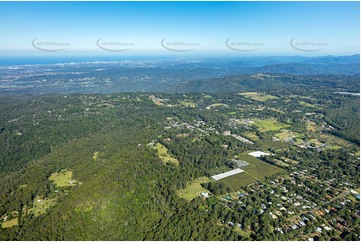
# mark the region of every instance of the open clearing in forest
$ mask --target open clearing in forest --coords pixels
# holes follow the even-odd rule
[[[154,103],[155,104],[158,106],[164,106],[166,105],[162,102],[163,100],[158,98],[153,95],[152,95],[148,97],[150,98],[148,99],[151,99]]]
[[[212,109],[210,108],[223,107],[221,106],[225,107],[229,107],[228,106],[227,104],[219,103],[216,103],[212,104],[205,108],[208,110]]]
[[[313,108],[315,108],[315,105],[313,104],[308,103],[303,101],[299,101],[299,103],[303,106]]]
[[[18,218],[16,218],[18,217],[14,218],[10,220],[4,221],[6,222],[1,223],[1,227],[4,228],[9,228],[15,226],[19,225],[18,224]]]
[[[294,138],[299,136],[299,134],[288,130],[284,130],[283,132],[275,134],[276,138],[277,136],[278,138],[283,140],[284,139],[290,138]]]
[[[206,95],[202,96],[206,99],[210,99],[213,98],[213,97],[209,95]]]
[[[351,147],[355,145],[346,140],[330,134],[326,134],[324,133],[320,135],[320,141],[327,144],[331,147],[335,148],[340,147],[350,148]]]
[[[185,189],[179,190],[176,191],[176,192],[178,196],[187,200],[190,201],[200,195],[201,192],[208,192],[209,194],[209,190],[206,189],[201,186],[202,183],[206,183],[212,181],[207,177],[201,177],[199,178],[198,178],[188,185]]]
[[[34,214],[34,216],[38,216],[42,214],[45,214],[47,209],[55,205],[56,203],[56,199],[54,198],[46,198],[46,199],[40,196],[36,196],[34,199],[33,203],[33,207],[28,210],[28,214]]]
[[[260,132],[274,131],[279,130],[286,128],[287,128],[291,125],[284,123],[280,122],[276,120],[270,119],[265,119],[263,120],[255,120],[254,125],[256,125],[256,126]]]
[[[322,127],[317,125],[315,122],[311,121],[309,121],[308,123],[307,121],[306,127],[308,131],[312,131],[314,132],[318,131],[322,131]]]
[[[63,187],[70,186],[74,186],[76,182],[76,180],[72,179],[72,171],[68,170],[63,170],[61,171],[52,173],[50,177],[49,176],[49,180],[54,182],[57,187]]]
[[[168,153],[168,149],[163,145],[161,143],[157,143],[154,147],[155,150],[156,148],[159,157],[165,165],[166,164],[171,163],[175,165],[179,166],[179,161],[177,159],[173,157]]]
[[[259,139],[259,138],[255,132],[248,132],[244,133],[244,135],[247,139],[248,138],[253,141],[258,141]]]
[[[98,161],[97,160],[99,156],[99,152],[97,151],[93,153],[93,157],[92,157],[94,161]]]
[[[285,112],[282,110],[275,108],[268,108],[268,109],[278,113],[284,114]]]
[[[278,97],[270,95],[264,93],[254,92],[243,92],[238,94],[244,97],[257,101],[263,102],[267,100],[273,100],[278,99]]]
[[[195,108],[196,106],[197,105],[193,102],[182,101],[179,103],[186,107],[188,107]]]

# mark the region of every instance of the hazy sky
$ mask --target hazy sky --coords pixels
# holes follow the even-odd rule
[[[191,54],[215,53],[242,55],[346,55],[359,53],[360,31],[360,23],[359,2],[50,2],[0,2],[0,54],[38,54],[42,52],[47,55],[81,53],[98,54],[177,54],[186,52],[170,51],[162,46],[178,50],[190,50]],[[109,50],[127,50],[123,52],[112,52],[101,49],[99,45]],[[225,43],[228,38],[228,45],[241,51],[229,49]],[[52,52],[42,51],[34,47],[49,50],[60,50]],[[298,48],[293,48],[289,42],[293,39],[292,45]]]

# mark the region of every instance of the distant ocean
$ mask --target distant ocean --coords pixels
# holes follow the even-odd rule
[[[133,60],[131,61],[140,60],[154,60],[160,57],[158,56],[22,56],[0,56],[0,66],[24,65],[45,64],[70,63],[68,62],[84,62],[107,61],[116,61]]]

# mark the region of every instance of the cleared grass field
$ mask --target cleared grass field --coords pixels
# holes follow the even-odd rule
[[[244,135],[247,139],[248,138],[253,141],[258,141],[259,139],[259,137],[255,134],[257,133],[251,132],[248,132],[244,133]]]
[[[50,177],[49,176],[49,180],[54,182],[56,186],[60,187],[73,186],[75,185],[76,181],[77,180],[72,179],[72,171],[68,170],[64,170],[62,171],[57,173],[57,172],[52,173]]]
[[[273,108],[269,108],[269,110],[271,110],[275,112],[284,114],[285,112],[279,109]]]
[[[235,226],[234,230],[238,233],[243,237],[247,239],[248,238],[250,238],[251,232],[252,231],[249,231],[247,232],[241,229],[237,226]]]
[[[93,157],[92,157],[95,162],[97,160],[99,156],[99,152],[97,151],[93,153]]]
[[[254,125],[256,125],[256,126],[260,132],[274,131],[286,128],[287,128],[291,125],[284,123],[276,121],[278,120],[269,119],[266,119],[262,120],[255,120]]]
[[[9,228],[15,226],[19,225],[18,224],[18,218],[13,218],[13,219],[6,221],[2,223],[1,222],[1,227],[4,228]]]
[[[322,127],[317,125],[315,122],[311,121],[309,121],[306,125],[307,130],[310,131],[314,131],[312,132],[318,131],[322,131]]]
[[[311,139],[307,141],[309,142],[307,143],[314,144],[316,146],[320,146],[324,143],[321,142],[317,139]]]
[[[247,154],[242,154],[237,157],[241,160],[247,161],[249,164],[248,166],[242,167],[242,169],[261,180],[263,180],[266,176],[270,176],[278,172],[282,172],[284,170],[282,169],[267,163],[255,157],[251,156]]]
[[[243,172],[223,179],[219,181],[223,182],[235,190],[239,189],[241,186],[245,186],[255,182],[258,179],[245,172]]]
[[[205,108],[208,110],[210,110],[212,108],[220,107],[225,106],[223,107],[228,107],[228,105],[227,104],[219,103],[216,103],[212,104]]]
[[[187,200],[190,201],[196,197],[202,192],[208,192],[209,194],[209,191],[201,186],[202,183],[210,182],[212,180],[207,177],[201,177],[195,180],[184,189],[176,191],[176,192],[178,196]]]
[[[299,135],[300,134],[287,130],[284,131],[280,133],[275,134],[275,136],[281,139],[290,138],[298,137]]]
[[[268,139],[263,139],[263,140],[259,142],[263,150],[267,150],[267,149],[271,148],[276,150],[285,148],[289,146],[289,144],[285,142],[279,141],[275,141]]]
[[[330,146],[335,146],[344,147],[348,148],[353,146],[354,145],[350,142],[346,140],[335,136],[330,134],[321,134],[319,139],[321,140],[319,141],[326,143]]]
[[[49,199],[45,199],[39,196],[36,196],[34,199],[33,203],[33,207],[28,210],[29,215],[30,214],[34,214],[34,216],[38,216],[42,214],[45,214],[47,209],[55,205],[56,204],[56,200],[55,198]]]
[[[333,145],[334,146],[330,146],[326,147],[326,149],[335,150],[343,148],[341,146]]]
[[[179,103],[186,107],[188,107],[195,108],[196,106],[197,105],[193,102],[182,101]]]
[[[275,161],[276,165],[284,167],[289,167],[289,164],[277,159],[273,160]]]
[[[165,106],[165,104],[161,101],[162,100],[158,98],[153,95],[152,95],[148,97],[150,98],[148,99],[151,99],[154,103],[155,104],[158,106]]]
[[[303,106],[308,107],[315,108],[315,105],[313,104],[308,103],[303,101],[299,101],[299,103]]]
[[[291,159],[289,159],[285,157],[281,157],[281,160],[289,164],[295,165],[299,164],[299,162]]]
[[[239,95],[240,95],[253,100],[263,102],[267,100],[271,100],[278,99],[278,97],[270,95],[264,94],[266,93],[250,92],[246,92],[242,93],[239,93]]]
[[[179,166],[179,161],[175,158],[168,154],[168,150],[165,146],[160,143],[157,143],[154,148],[155,150],[156,148],[159,157],[162,161],[164,164],[171,163],[175,165]]]
[[[249,163],[248,165],[242,168],[245,172],[219,180],[230,186],[234,189],[238,189],[242,186],[246,186],[258,180],[263,180],[267,177],[279,172],[283,172],[284,170],[280,168],[267,163],[255,157],[249,155],[245,153],[239,155],[237,159],[243,160]]]

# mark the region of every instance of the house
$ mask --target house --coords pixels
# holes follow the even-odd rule
[[[205,198],[208,198],[209,197],[209,193],[207,192],[201,192],[200,195]]]
[[[317,226],[316,230],[319,234],[320,233],[322,232],[322,228],[318,227]]]
[[[324,228],[327,232],[328,231],[332,230],[330,227],[326,226],[324,226]]]
[[[300,228],[295,224],[293,224],[292,226],[292,230],[293,228],[294,230]]]
[[[316,220],[316,218],[311,214],[308,215],[313,219]]]
[[[302,226],[306,226],[306,224],[302,221],[301,221],[298,223]]]
[[[272,218],[273,219],[278,219],[278,217],[271,212],[269,212],[269,214]]]
[[[350,192],[353,194],[358,194],[358,192],[352,189],[350,189]]]
[[[233,227],[234,225],[234,223],[232,222],[228,222],[228,226],[229,225]]]

